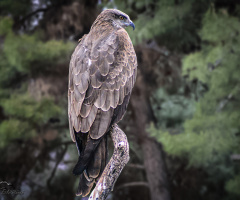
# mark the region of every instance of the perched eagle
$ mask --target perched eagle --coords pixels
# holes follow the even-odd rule
[[[87,196],[88,195],[94,183],[98,181],[106,165],[107,157],[107,136],[113,124],[118,123],[122,118],[127,108],[132,89],[136,79],[137,69],[137,61],[135,52],[131,41],[128,34],[124,28],[130,26],[135,27],[127,14],[115,9],[106,9],[97,18],[93,24],[89,33],[83,36],[71,57],[69,72],[68,107],[69,125],[71,138],[76,144],[79,154],[79,159],[73,171],[74,175],[80,175],[80,180],[77,195]]]

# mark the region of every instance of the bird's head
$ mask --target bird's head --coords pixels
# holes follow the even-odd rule
[[[101,12],[97,19],[100,19],[104,21],[107,21],[111,22],[114,27],[119,28],[126,28],[126,27],[130,26],[134,29],[133,30],[135,29],[135,25],[134,24],[130,19],[128,15],[124,13],[119,10],[115,9],[107,9]]]

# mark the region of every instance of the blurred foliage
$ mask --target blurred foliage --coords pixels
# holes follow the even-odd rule
[[[13,139],[27,139],[36,135],[36,133],[40,128],[42,126],[46,125],[51,118],[57,118],[61,113],[61,108],[55,104],[51,99],[43,99],[39,102],[37,102],[33,99],[26,93],[22,94],[18,94],[17,95],[15,91],[9,98],[5,98],[1,99],[0,104],[4,111],[4,115],[8,118],[0,123],[0,135],[1,139],[0,148],[6,145]]]
[[[240,108],[239,104],[240,96],[240,70],[239,66],[240,46],[240,23],[238,18],[229,15],[229,13],[224,9],[216,11],[213,7],[205,13],[202,23],[203,25],[199,33],[202,40],[202,45],[201,50],[186,56],[183,61],[183,71],[184,75],[188,75],[190,80],[197,80],[207,85],[208,89],[200,100],[196,104],[196,108],[192,119],[187,119],[183,124],[184,129],[182,133],[173,135],[167,130],[162,129],[158,130],[152,126],[149,131],[162,142],[166,151],[172,155],[187,158],[190,166],[204,167],[211,178],[208,182],[221,182],[226,185],[226,190],[230,193],[234,194],[231,199],[235,199],[235,195],[239,195],[239,169],[234,161],[230,158],[231,154],[240,154],[239,144],[240,140],[239,136],[240,128],[239,120],[240,118]]]
[[[18,78],[29,74],[33,75],[37,73],[46,71],[50,69],[54,66],[65,62],[67,57],[69,57],[74,45],[70,42],[66,43],[62,41],[51,40],[46,42],[44,42],[39,39],[37,34],[31,35],[23,34],[17,35],[12,31],[11,27],[13,23],[10,17],[0,18],[0,36],[5,37],[3,46],[0,50],[0,85],[6,85],[10,83]]]
[[[28,120],[37,125],[42,126],[47,123],[47,120],[51,118],[60,114],[60,108],[53,104],[55,103],[50,99],[43,99],[39,102],[37,102],[30,97],[30,96],[26,94],[21,95],[21,94],[15,95],[17,94],[14,94],[10,96],[10,98],[2,100],[1,105],[4,109],[4,114],[10,117],[16,117],[22,119]]]
[[[37,1],[21,0],[17,1],[13,0],[8,1],[0,0],[0,139],[0,152],[5,155],[0,158],[0,179],[9,181],[16,187],[22,188],[24,195],[4,195],[0,192],[0,199],[53,199],[54,192],[59,199],[73,199],[74,193],[74,184],[77,180],[72,176],[68,177],[73,163],[68,160],[73,159],[77,156],[75,146],[68,148],[70,138],[68,137],[67,104],[67,75],[70,56],[76,44],[70,41],[56,40],[46,40],[47,37],[44,29],[37,27],[43,18],[44,14],[49,10],[54,12],[55,8],[71,3],[72,1],[41,0]],[[61,182],[66,182],[66,178],[68,182],[68,187],[62,188]],[[60,163],[64,159],[69,164]]]
[[[168,0],[164,0],[158,1],[154,0],[144,1],[146,0],[130,1],[126,1],[114,0],[105,5],[108,7],[116,7],[123,10],[130,15],[130,17],[134,19],[134,21],[136,28],[135,32],[129,31],[129,34],[134,44],[140,44],[145,40],[154,39],[158,40],[161,45],[166,45],[168,48],[173,49],[180,51],[188,51],[194,47],[197,48],[199,45],[200,40],[197,31],[199,29],[201,22],[201,18],[204,13],[208,7],[210,1],[206,0],[186,0],[182,1]]]
[[[15,119],[11,119],[9,120],[5,120],[1,122],[0,127],[0,138],[1,136],[0,148],[2,148],[9,144],[13,139],[20,138],[24,140],[25,139],[35,136],[36,132],[27,122],[22,122],[21,120]]]
[[[59,159],[63,159],[63,155],[72,153],[66,150],[68,145],[58,145],[70,140],[65,138],[68,126],[67,115],[67,96],[56,85],[62,82],[67,82],[68,63],[75,44],[71,42],[52,40],[45,41],[44,31],[40,30],[28,33],[14,27],[22,18],[32,11],[32,1],[0,1],[0,9],[0,81],[0,151],[4,152],[4,156],[0,159],[0,175],[1,180],[7,180],[13,184],[18,182],[25,194],[17,199],[34,199],[52,197],[51,186],[51,173],[56,173],[54,168]],[[68,199],[73,196],[73,190],[74,176],[68,186],[64,191],[70,190],[62,198]],[[59,193],[60,187],[54,187],[54,192]],[[54,89],[49,82],[52,79],[58,81],[53,83]],[[44,195],[41,194],[41,187],[45,187]],[[0,193],[0,198],[8,199],[9,195],[4,197]],[[59,96],[55,96],[51,91],[56,92],[57,90]],[[44,3],[48,4],[47,1],[39,1],[39,3]],[[32,18],[26,18],[26,20],[32,20]],[[62,171],[58,172],[61,176]],[[31,183],[27,182],[30,178]],[[25,24],[25,20],[21,23]],[[34,30],[30,26],[29,29]],[[15,199],[12,195],[11,199]]]
[[[233,154],[240,154],[239,144],[240,120],[239,104],[240,74],[239,62],[240,52],[240,7],[239,2],[232,0],[122,0],[77,1],[86,5],[81,12],[88,12],[89,4],[98,4],[103,8],[117,8],[127,13],[134,22],[136,27],[135,31],[128,31],[134,44],[144,48],[154,40],[158,47],[165,47],[181,55],[185,55],[182,61],[183,66],[178,89],[171,90],[171,80],[165,86],[157,85],[159,89],[155,91],[150,100],[156,121],[148,130],[152,136],[162,143],[167,154],[169,172],[171,175],[172,195],[176,194],[177,199],[238,199],[240,184],[239,161],[234,161],[229,157]],[[76,44],[55,40],[46,40],[46,26],[37,25],[36,31],[32,22],[46,23],[49,19],[48,10],[56,18],[63,28],[67,28],[64,23],[64,6],[74,2],[65,0],[41,0],[37,1],[23,0],[0,0],[0,151],[4,156],[0,160],[0,178],[10,181],[18,179],[24,191],[31,191],[19,199],[72,199],[79,181],[73,176],[69,178],[72,162],[77,155],[75,146],[70,146],[67,152],[63,152],[69,141],[68,133],[66,93],[59,91],[60,97],[51,95],[43,96],[37,100],[33,94],[29,92],[29,80],[48,76],[57,77],[64,82],[67,77],[67,72],[62,70],[62,65],[67,68],[71,53]],[[200,176],[188,174],[188,169],[195,167],[202,170],[209,175],[199,180],[195,180]],[[140,171],[137,176],[133,173],[134,179],[145,181],[145,172]],[[184,185],[184,180],[192,179],[194,183],[199,182],[195,191],[192,185]],[[143,155],[141,151],[134,147],[136,141],[130,141],[131,150]],[[129,179],[131,171],[127,167],[128,178],[122,177],[121,183]],[[186,198],[184,191],[181,187],[186,187],[188,194],[195,195]],[[143,66],[140,53],[138,54],[139,68]],[[187,160],[188,168],[178,169]],[[170,156],[179,158],[178,163],[169,159]],[[135,158],[136,163],[143,163],[143,160]],[[185,178],[178,181],[176,176],[181,176]],[[126,187],[123,191],[129,193],[130,189]],[[63,182],[68,182],[68,187],[63,186]],[[78,17],[84,16],[80,11]],[[37,9],[43,10],[34,14]],[[71,35],[63,35],[68,39]],[[133,197],[139,197],[134,193]],[[81,34],[85,33],[85,28]]]
[[[239,196],[240,194],[239,186],[240,184],[240,175],[238,175],[228,181],[226,184],[226,190],[231,193],[236,194],[234,195]]]
[[[178,129],[184,121],[192,116],[195,107],[195,103],[194,96],[187,98],[184,94],[184,89],[182,86],[177,92],[173,94],[169,93],[163,88],[158,89],[151,99],[152,108],[153,108],[155,116],[157,120],[157,127],[164,129],[169,128],[174,128]]]
[[[6,15],[10,14],[14,17],[17,17],[22,16],[30,10],[32,3],[32,1],[30,0],[1,0],[0,3],[0,14],[2,15]]]
[[[33,137],[37,133],[40,128],[48,123],[49,119],[58,117],[62,112],[60,106],[55,104],[53,98],[44,98],[39,101],[37,101],[27,93],[27,87],[28,79],[34,75],[45,72],[50,70],[54,71],[54,68],[60,64],[66,62],[66,58],[70,58],[69,57],[74,45],[70,42],[66,43],[62,41],[57,41],[53,40],[44,42],[39,39],[37,34],[31,35],[23,34],[17,35],[12,30],[13,20],[9,17],[0,17],[0,36],[4,38],[4,42],[0,49],[0,105],[3,110],[4,119],[0,123],[0,128],[1,142],[0,147],[3,147],[9,143],[12,139],[19,138],[23,139]]]

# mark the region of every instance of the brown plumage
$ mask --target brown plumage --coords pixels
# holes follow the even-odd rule
[[[113,124],[119,122],[126,111],[132,89],[135,82],[137,71],[137,61],[135,52],[131,41],[127,33],[124,28],[129,25],[135,28],[133,23],[125,13],[115,9],[109,9],[102,12],[97,18],[93,24],[89,33],[83,36],[75,50],[71,58],[69,72],[68,109],[70,133],[72,140],[76,142],[79,153],[79,159],[73,171],[74,175],[80,175],[80,180],[77,195],[87,196],[90,191],[94,183],[99,179],[106,164],[107,154],[107,134]]]

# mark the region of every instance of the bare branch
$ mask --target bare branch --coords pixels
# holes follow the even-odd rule
[[[236,161],[240,160],[240,154],[234,154],[230,156],[231,159],[235,161]]]
[[[143,165],[137,164],[128,164],[127,167],[135,168],[145,170],[145,167]]]
[[[114,151],[112,156],[109,162],[105,168],[103,172],[101,177],[96,185],[89,198],[89,200],[105,200],[110,192],[113,190],[114,185],[122,170],[129,160],[129,145],[125,134],[116,124],[112,126],[111,135],[114,145]]]
[[[131,187],[142,186],[149,187],[149,184],[146,182],[129,182],[131,183],[127,183],[123,184],[116,188],[116,190],[117,190],[127,187]]]
[[[60,154],[58,160],[57,160],[54,168],[50,176],[47,181],[47,184],[49,188],[51,183],[51,182],[56,172],[58,166],[62,160],[67,150],[68,146],[69,145],[65,145],[64,148]]]
[[[40,8],[28,14],[22,18],[20,19],[18,23],[21,24],[22,24],[27,20],[33,16],[40,12],[45,12],[51,8],[52,8],[52,6],[50,7],[44,8]]]

